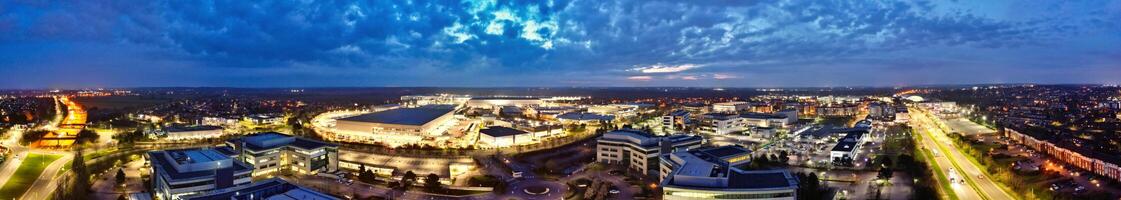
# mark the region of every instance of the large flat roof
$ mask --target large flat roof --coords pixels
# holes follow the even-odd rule
[[[453,111],[455,107],[448,105],[429,105],[415,108],[400,108],[350,117],[339,119],[337,120],[346,121],[351,121],[377,123],[388,124],[396,124],[420,126],[425,124]]]
[[[172,163],[176,163],[181,162],[173,159],[180,156],[202,156],[190,159],[206,159],[213,161],[219,159],[231,159],[233,164],[229,170],[232,170],[236,173],[250,171],[252,171],[252,168],[221,153],[212,149],[185,149],[181,150],[172,150],[152,151],[147,153],[151,163],[156,168],[164,172],[173,180],[193,178],[208,177],[214,176],[217,172],[214,170],[206,170],[182,172],[176,170]],[[195,155],[180,154],[186,152],[194,152]],[[168,158],[163,155],[168,154],[173,160],[168,160]],[[210,152],[208,153],[201,153],[203,152]],[[225,158],[216,157],[221,156]],[[199,162],[198,160],[192,162]]]
[[[240,138],[231,139],[227,142],[237,145],[241,145],[243,140],[246,148],[255,151],[259,151],[277,148],[284,146],[294,146],[299,148],[311,150],[323,147],[328,147],[337,146],[337,145],[315,140],[307,139],[283,134],[275,132],[262,132]]]
[[[755,188],[777,188],[796,187],[797,183],[788,171],[783,170],[761,171],[750,171],[730,170],[731,172],[728,178],[728,188],[738,188],[742,189]]]
[[[480,133],[488,135],[495,137],[501,137],[505,136],[518,135],[528,133],[528,132],[523,131],[511,128],[499,126],[491,126],[484,129],[480,130]]]
[[[718,158],[723,158],[738,155],[749,154],[751,151],[741,147],[732,145],[724,146],[698,150],[704,153]]]

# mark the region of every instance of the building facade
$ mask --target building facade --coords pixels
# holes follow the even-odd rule
[[[683,110],[675,110],[662,117],[662,126],[667,128],[668,130],[675,131],[684,130],[686,126],[690,123],[690,112]]]
[[[1095,158],[1085,154],[1094,152],[1077,150],[1079,149],[1063,147],[1064,146],[1044,139],[1038,139],[1030,135],[1011,129],[1006,129],[1007,136],[1013,141],[1019,144],[1026,146],[1039,152],[1044,153],[1060,161],[1077,167],[1090,172],[1115,180],[1121,180],[1121,167],[1117,163]]]
[[[743,121],[739,115],[726,113],[707,113],[702,116],[700,127],[700,131],[703,133],[720,135],[743,131],[745,128]]]
[[[235,139],[228,140],[225,147],[219,149],[236,154],[240,160],[251,165],[254,169],[253,176],[270,176],[282,170],[288,170],[295,173],[304,174],[311,174],[335,172],[338,168],[338,150],[337,145],[273,132],[266,132]]]
[[[191,195],[205,194],[213,191],[247,184],[251,183],[253,167],[231,157],[236,155],[226,154],[216,150],[203,148],[204,149],[188,149],[153,151],[146,154],[152,174],[150,186],[153,197],[166,200],[179,200]]]
[[[746,165],[750,161],[751,151],[739,146],[723,146],[718,147],[680,151],[665,155],[661,161],[661,173],[662,199],[671,200],[728,199],[747,199],[792,200],[797,199],[796,192],[798,187],[796,178],[787,170],[766,170],[758,171],[744,170],[738,166]]]
[[[609,132],[597,139],[597,161],[610,164],[620,164],[628,167],[628,169],[647,173],[651,170],[658,169],[658,157],[664,153],[672,152],[674,149],[699,147],[705,140],[699,136],[690,135],[655,136],[649,133],[631,129],[622,129]]]

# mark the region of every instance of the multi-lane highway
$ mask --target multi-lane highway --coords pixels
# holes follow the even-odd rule
[[[999,187],[995,181],[989,178],[986,172],[982,171],[982,168],[972,162],[958,149],[952,144],[952,140],[939,128],[934,123],[933,119],[917,108],[912,108],[911,117],[911,124],[917,134],[921,134],[922,141],[920,141],[925,150],[934,155],[935,165],[933,170],[941,170],[950,178],[956,179],[953,184],[952,188],[959,199],[985,199],[998,200],[1015,199],[1015,197]],[[964,179],[964,183],[959,182],[960,179]]]

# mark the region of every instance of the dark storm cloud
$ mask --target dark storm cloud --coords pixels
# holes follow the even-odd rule
[[[1104,81],[1069,78],[1034,80],[1028,75],[1072,67],[1117,73],[1118,60],[1121,26],[1114,20],[1121,16],[1117,1],[1051,2],[1024,5],[1019,3],[935,1],[503,1],[105,1],[29,1],[0,2],[0,64],[4,73],[28,73],[51,69],[88,68],[92,72],[135,73],[141,78],[166,80],[171,73],[183,82],[160,82],[169,85],[205,83],[236,86],[425,85],[561,85],[694,85],[701,86],[907,84],[906,78],[938,83],[1012,81],[1037,82]],[[987,72],[1030,70],[998,79],[896,73],[925,67],[940,72],[977,68]],[[37,74],[11,83],[64,85],[78,88],[83,82],[65,82]],[[107,85],[143,85],[143,81],[97,80]],[[888,81],[869,81],[877,75],[896,76]],[[1055,11],[1036,15],[1018,13],[1031,11]]]

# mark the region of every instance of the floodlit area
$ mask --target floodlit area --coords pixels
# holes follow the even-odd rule
[[[451,177],[461,175],[473,169],[474,165],[474,161],[470,158],[424,158],[374,154],[351,151],[339,151],[339,157],[342,162],[340,166],[347,169],[357,169],[359,164],[363,164],[366,168],[381,169],[388,169],[394,171],[388,173],[396,173],[400,174],[408,171],[412,171],[417,174],[424,175],[432,173],[445,177]]]
[[[379,110],[340,110],[323,113],[313,118],[312,124],[317,133],[329,140],[344,142],[385,145],[391,147],[399,147],[409,145],[429,146],[439,148],[503,148],[508,146],[495,146],[489,143],[480,142],[480,129],[484,129],[488,122],[482,119],[466,117],[461,115],[455,115],[446,119],[434,120],[430,129],[423,129],[427,132],[419,133],[413,133],[387,128],[373,128],[368,131],[358,131],[339,127],[337,122],[341,119],[383,111],[388,109]],[[523,145],[539,143],[558,134],[551,134],[529,133],[531,139],[516,144]]]
[[[946,125],[950,127],[954,131],[960,133],[964,135],[970,135],[987,134],[996,133],[996,130],[991,129],[982,125],[976,123],[963,118],[955,118],[953,119],[945,119]]]

